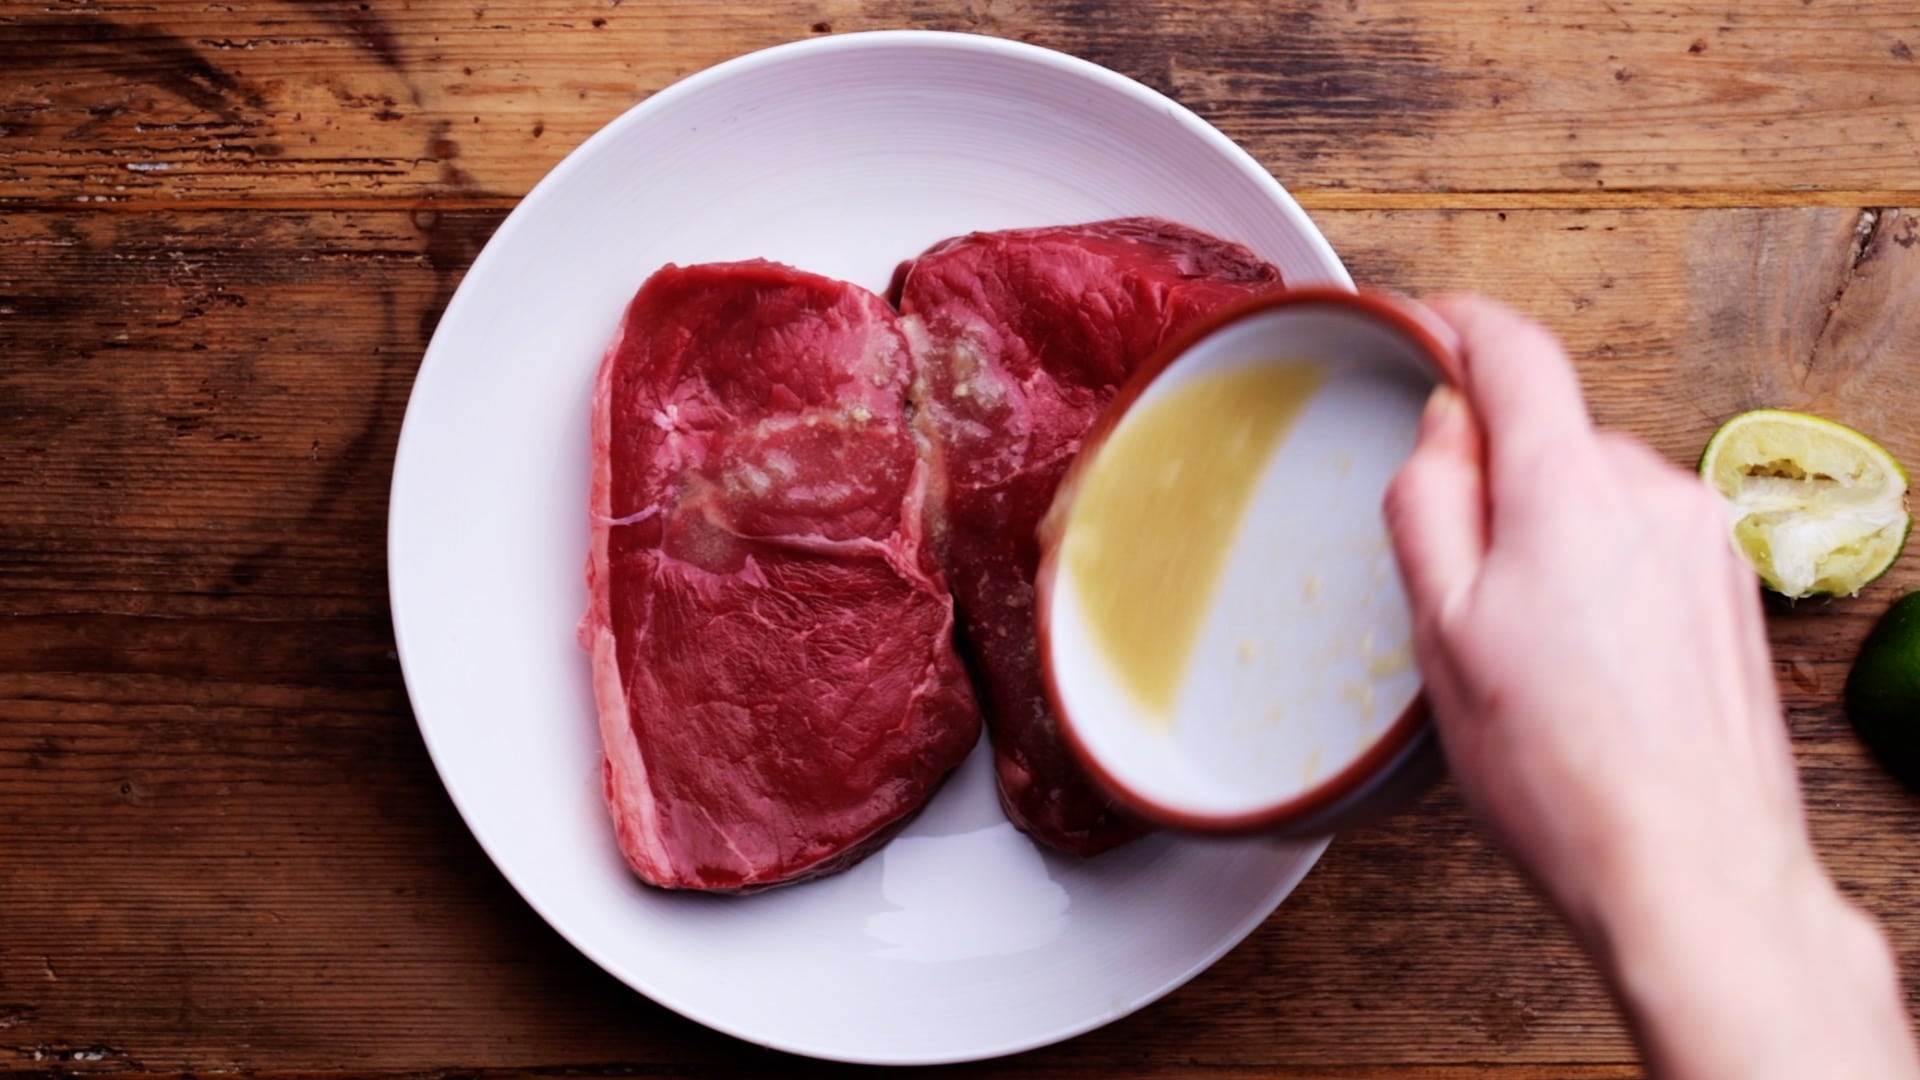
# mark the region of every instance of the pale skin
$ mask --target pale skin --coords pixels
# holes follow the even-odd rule
[[[1840,894],[1811,847],[1768,648],[1756,580],[1727,542],[1722,505],[1698,479],[1632,438],[1591,425],[1573,368],[1555,337],[1531,321],[1482,298],[1450,298],[1429,306],[1457,335],[1462,371],[1429,403],[1416,449],[1389,490],[1385,510],[1415,623],[1415,649],[1449,764],[1469,805],[1564,915],[1611,984],[1654,1075],[1677,1080],[1920,1077],[1920,1071],[1889,948],[1876,925]]]

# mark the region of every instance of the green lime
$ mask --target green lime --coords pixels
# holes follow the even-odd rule
[[[1920,790],[1920,592],[1911,593],[1896,601],[1867,636],[1846,682],[1845,697],[1848,715],[1862,739],[1884,766],[1911,789]]]
[[[1901,554],[1912,522],[1906,506],[1908,475],[1888,452],[1856,430],[1817,416],[1782,410],[1755,410],[1731,418],[1716,431],[1701,454],[1699,473],[1730,502],[1734,541],[1769,588],[1791,599],[1819,594],[1852,595],[1885,572]]]

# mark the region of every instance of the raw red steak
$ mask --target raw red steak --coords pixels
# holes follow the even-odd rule
[[[590,605],[580,636],[591,651],[605,758],[605,787],[621,849],[640,877],[662,887],[745,891],[840,870],[873,849],[919,809],[978,739],[980,716],[953,642],[953,605],[922,532],[930,469],[907,422],[910,358],[900,326],[882,299],[854,286],[762,261],[660,270],[639,289],[602,364],[594,397]]]
[[[1080,226],[975,234],[943,242],[903,267],[895,286],[901,312],[925,324],[916,392],[946,463],[945,521],[936,520],[936,540],[958,601],[967,647],[984,689],[1002,803],[1017,826],[1048,845],[1083,856],[1103,851],[1144,831],[1090,785],[1064,745],[1043,693],[1032,604],[1039,551],[1034,532],[1087,428],[1130,372],[1180,329],[1234,299],[1279,285],[1279,272],[1244,248],[1158,219],[1132,218]]]

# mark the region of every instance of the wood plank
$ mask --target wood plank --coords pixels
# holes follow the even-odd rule
[[[1482,192],[1597,197],[1649,205],[1704,190],[1738,202],[1838,192],[1851,202],[1911,203],[1920,186],[1920,26],[1907,2],[1707,4],[1604,0],[1526,5],[1354,0],[1276,8],[1259,0],[1093,6],[1071,0],[774,0],[721,6],[701,0],[305,0],[138,0],[74,0],[56,5],[0,0],[0,200],[29,203],[191,199],[243,204],[324,197],[517,197],[586,136],[626,108],[681,77],[742,52],[830,33],[908,27],[988,33],[1038,43],[1096,60],[1172,95],[1221,127],[1311,201],[1354,207],[1351,196]]]
[[[387,472],[413,365],[457,279],[501,214],[396,212],[0,213],[0,611],[0,1064],[20,1070],[610,1069],[648,1074],[844,1074],[736,1044],[646,1002],[580,958],[529,912],[488,865],[443,796],[410,720],[386,620],[382,536]],[[1349,211],[1318,216],[1362,281],[1417,292],[1474,287],[1508,297],[1561,331],[1579,362],[1597,414],[1688,461],[1723,416],[1760,403],[1817,408],[1869,430],[1909,462],[1920,462],[1920,329],[1900,320],[1920,291],[1920,246],[1904,210],[1785,209],[1758,211]],[[1071,1043],[948,1075],[1367,1075],[1393,1067],[1515,1077],[1630,1075],[1633,1050],[1598,981],[1553,917],[1442,787],[1414,813],[1343,838],[1282,911],[1225,960],[1159,1005]],[[1920,854],[1920,804],[1871,767],[1848,732],[1835,699],[1854,647],[1891,596],[1920,584],[1920,560],[1911,554],[1866,596],[1775,613],[1771,629],[1818,842],[1846,890],[1884,918],[1911,982],[1920,970]]]

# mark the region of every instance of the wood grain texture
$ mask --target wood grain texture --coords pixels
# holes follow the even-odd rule
[[[1776,203],[1781,197],[1879,204],[1920,203],[1920,24],[1908,2],[1651,3],[1623,0],[1524,4],[1366,1],[1100,4],[1068,0],[491,0],[75,0],[0,0],[0,201],[31,204],[452,197],[506,200],[523,193],[570,148],[621,111],[682,77],[741,52],[831,33],[906,27],[989,33],[1061,49],[1107,65],[1176,97],[1238,140],[1313,204],[1347,206],[1472,192],[1512,202],[1593,194],[1639,205]]]
[[[457,279],[519,196],[590,131],[674,80],[749,49],[852,30],[915,27],[999,34],[1084,55],[1175,96],[1242,143],[1302,198],[1363,282],[1419,293],[1472,288],[1509,298],[1564,335],[1598,416],[1687,463],[1721,418],[1760,404],[1812,409],[1861,427],[1909,463],[1920,456],[1920,214],[1920,31],[1911,3],[1444,3],[1440,0],[1096,4],[1072,0],[0,0],[0,1070],[23,1075],[249,1073],[275,1080],[341,1075],[843,1076],[853,1071],[735,1043],[649,1003],[579,957],[516,898],[451,811],[413,727],[386,617],[384,528],[387,475],[412,372]],[[1603,987],[1551,915],[1441,788],[1414,813],[1341,839],[1285,907],[1233,954],[1163,1002],[1068,1044],[937,1076],[1602,1078],[1640,1074]],[[1843,887],[1886,923],[1913,995],[1920,980],[1920,803],[1874,769],[1848,731],[1837,697],[1856,644],[1893,596],[1920,584],[1912,552],[1864,596],[1772,612],[1774,655],[1818,844]]]
[[[499,211],[0,212],[0,771],[0,1068],[27,1071],[593,1071],[648,1076],[847,1075],[728,1040],[648,1003],[576,955],[515,897],[468,836],[437,783],[409,714],[386,616],[383,546],[386,476],[414,365],[460,274],[503,215]],[[1345,211],[1318,217],[1361,281],[1414,292],[1474,288],[1505,296],[1564,334],[1601,420],[1640,433],[1685,462],[1724,416],[1760,404],[1816,408],[1868,430],[1906,460],[1920,461],[1920,329],[1907,317],[1920,290],[1920,248],[1908,210]],[[1414,813],[1343,838],[1279,913],[1225,960],[1158,1005],[1064,1045],[939,1076],[1635,1076],[1633,1049],[1597,979],[1556,921],[1441,788]],[[1865,596],[1774,613],[1771,633],[1818,844],[1845,889],[1885,920],[1911,985],[1920,982],[1920,804],[1876,771],[1850,735],[1836,701],[1854,647],[1891,596],[1920,584],[1920,557],[1911,553]]]

